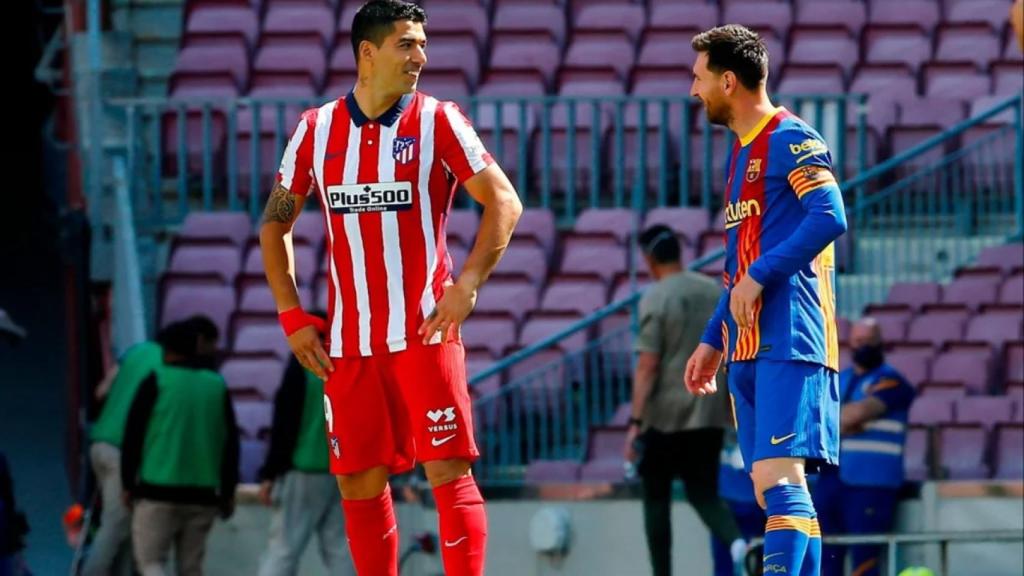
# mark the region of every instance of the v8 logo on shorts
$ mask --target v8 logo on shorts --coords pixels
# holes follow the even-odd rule
[[[428,431],[432,433],[457,430],[459,426],[454,423],[456,416],[454,407],[447,407],[442,409],[426,411],[427,418],[435,424],[427,427]],[[443,417],[443,423],[441,423]]]
[[[406,180],[401,182],[373,183],[327,186],[327,201],[331,212],[341,214],[404,211],[412,208],[412,184]]]

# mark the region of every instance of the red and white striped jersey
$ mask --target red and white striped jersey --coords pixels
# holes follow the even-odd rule
[[[411,343],[419,343],[416,331],[426,316],[433,310],[453,272],[446,244],[446,220],[458,182],[464,182],[494,162],[467,119],[454,103],[441,101],[418,92],[406,95],[380,117],[371,121],[363,114],[351,92],[347,96],[304,113],[284,153],[278,177],[281,185],[296,194],[317,194],[324,209],[327,244],[328,284],[328,352],[332,357],[365,356],[402,351]],[[438,334],[431,343],[441,342]]]

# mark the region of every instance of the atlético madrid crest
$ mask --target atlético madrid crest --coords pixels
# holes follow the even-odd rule
[[[746,171],[746,181],[751,183],[757,180],[760,175],[761,171],[761,159],[757,158],[750,160]]]
[[[393,157],[396,162],[403,165],[408,164],[414,161],[416,157],[416,137],[398,137],[394,139],[393,148]]]

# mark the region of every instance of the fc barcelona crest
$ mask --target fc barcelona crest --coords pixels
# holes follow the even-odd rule
[[[416,159],[416,137],[398,137],[394,139],[392,152],[394,160],[399,164],[404,165],[411,163]]]
[[[755,182],[759,177],[761,173],[761,164],[762,160],[760,158],[756,158],[749,161],[746,171],[746,180],[749,184]]]

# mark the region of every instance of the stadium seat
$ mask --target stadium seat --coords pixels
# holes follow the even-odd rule
[[[997,290],[1002,281],[1002,274],[997,271],[988,272],[983,270],[979,272],[960,275],[950,283],[944,286],[943,290],[942,303],[952,305],[962,305],[974,310],[980,309],[981,305],[995,303],[997,299]]]
[[[915,96],[917,91],[916,79],[908,68],[901,64],[865,64],[860,66],[854,76],[850,86],[850,92],[869,94],[872,107],[878,101],[907,99]]]
[[[939,347],[947,342],[960,340],[969,314],[968,310],[964,308],[950,308],[933,306],[912,320],[908,329],[907,340],[911,342],[929,342]]]
[[[547,93],[546,83],[548,79],[540,70],[532,68],[517,70],[513,69],[497,70],[490,68],[486,72],[484,80],[476,91],[476,96],[529,97],[543,95]],[[527,116],[535,120],[535,114],[531,112]],[[551,77],[555,74],[552,70]]]
[[[919,482],[927,479],[929,475],[929,463],[928,444],[929,432],[927,428],[919,427],[910,427],[908,431],[904,451],[904,469],[907,480]]]
[[[955,399],[948,397],[926,397],[916,398],[911,406],[909,417],[909,422],[912,425],[931,426],[954,423],[954,411]]]
[[[937,33],[935,60],[939,62],[972,62],[981,69],[987,69],[992,62],[1000,58],[1000,45],[998,36],[994,35],[987,25],[942,26]]]
[[[480,79],[480,70],[481,60],[476,42],[472,37],[462,36],[431,36],[428,50],[429,68],[431,75],[438,73],[452,73],[461,74],[470,87],[475,87]],[[428,80],[429,76],[424,76],[424,80]]]
[[[446,232],[449,238],[453,237],[457,238],[463,247],[472,247],[474,242],[477,230],[479,226],[479,215],[475,210],[469,209],[462,209],[460,210],[452,210],[448,213],[445,221],[446,225]]]
[[[694,63],[696,55],[689,44],[679,42],[678,32],[656,30],[647,32],[643,37],[636,63],[638,68],[647,69],[659,69],[690,70]]]
[[[617,275],[627,271],[627,258],[626,249],[617,239],[606,237],[573,236],[564,240],[562,261],[559,270],[560,274],[594,274],[600,277],[603,283],[608,286]]]
[[[1016,342],[1012,343],[1008,343],[1005,350],[1004,363],[1002,372],[1007,384],[1024,384],[1024,342]]]
[[[313,285],[318,269],[317,252],[311,246],[304,244],[294,244],[293,249],[295,272],[295,276],[299,286],[308,288]],[[261,280],[265,275],[261,250],[260,246],[254,246],[247,253],[242,273]]]
[[[897,26],[917,27],[930,35],[940,20],[940,3],[930,0],[905,0],[895,3],[884,0],[871,0],[869,11],[869,23],[874,25]]]
[[[248,215],[241,212],[209,212],[193,211],[188,213],[175,238],[179,242],[228,242],[240,248],[242,247],[249,237],[251,226]]]
[[[240,272],[241,266],[239,251],[234,245],[228,245],[179,244],[172,254],[166,272],[181,275],[209,275],[221,278],[224,284],[229,285],[233,283]]]
[[[539,291],[537,285],[528,279],[505,279],[498,277],[490,280],[480,289],[474,313],[491,314],[505,313],[514,318],[517,322],[521,322],[527,314],[537,309],[539,302]]]
[[[925,97],[921,98],[905,99],[898,103],[898,127],[915,129],[922,128],[947,128],[959,122],[965,118],[965,111],[963,101],[958,99]]]
[[[985,24],[990,28],[990,33],[997,38],[1005,25],[1007,18],[1006,14],[1008,10],[1006,0],[972,0],[964,1],[947,2],[944,19],[946,23],[958,25]]]
[[[476,1],[442,0],[430,0],[423,3],[429,15],[429,30],[431,49],[436,38],[451,35],[471,34],[480,50],[487,46],[489,35],[489,22],[486,8]],[[433,59],[433,53],[428,53],[429,58]]]
[[[507,314],[495,315],[475,314],[467,318],[461,327],[462,338],[467,348],[472,347],[488,348],[495,357],[501,357],[507,349],[516,343],[517,332],[515,319]]]
[[[635,60],[633,44],[625,33],[619,32],[581,32],[574,34],[573,39],[568,48],[562,63],[563,69],[584,70],[599,70],[610,69],[615,71],[621,81],[628,79],[630,70]]]
[[[895,347],[886,354],[886,362],[902,374],[910,383],[916,387],[930,379],[930,367],[936,353],[931,345],[904,345]]]
[[[969,100],[988,95],[990,90],[990,75],[978,71],[974,64],[929,63],[924,66],[923,91],[925,97],[946,99]]]
[[[273,2],[268,5],[263,20],[263,34],[306,34],[319,35],[324,45],[329,44],[335,35],[335,21],[332,9],[325,2],[290,0],[286,2]]]
[[[314,255],[319,254],[323,247],[326,232],[323,213],[320,208],[306,210],[300,213],[293,226],[292,233],[294,242],[298,243],[302,243],[312,248]]]
[[[622,453],[626,435],[626,429],[621,427],[592,427],[588,439],[587,458],[580,470],[580,482],[602,482],[621,483],[625,478],[624,461]]]
[[[246,483],[256,483],[260,481],[258,473],[265,461],[268,448],[267,442],[262,440],[249,439],[243,438],[240,442],[240,470],[239,481]]]
[[[269,287],[263,281],[242,288],[240,292],[237,311],[240,313],[277,315],[277,309],[275,301]],[[297,288],[300,302],[304,309],[310,310],[313,303],[310,287],[301,286]]]
[[[804,27],[816,26],[825,27],[845,27],[852,37],[858,37],[867,20],[865,3],[845,0],[832,0],[828,1],[800,2],[796,4],[796,25]]]
[[[965,425],[980,425],[988,431],[992,431],[997,424],[1012,423],[1014,405],[1005,396],[976,396],[956,399],[956,422]]]
[[[540,310],[544,312],[559,313],[579,313],[582,317],[590,314],[607,304],[607,284],[598,278],[588,277],[579,278],[567,277],[560,277],[551,281],[546,288],[540,302]]]
[[[975,265],[981,267],[998,267],[1008,272],[1014,269],[1024,266],[1024,244],[1020,243],[1009,243],[1005,244],[984,247],[975,262]]]
[[[194,3],[186,9],[185,37],[208,34],[229,35],[237,35],[243,38],[250,47],[254,46],[259,33],[259,13],[250,6],[243,4],[226,4],[218,2],[210,3]]]
[[[262,87],[264,94],[273,88],[280,88],[284,84],[300,84],[299,88],[311,88],[310,96],[315,94],[323,83],[327,66],[327,61],[323,43],[318,37],[305,35],[291,36],[270,36],[264,35],[261,39],[253,62],[254,84],[253,88]],[[299,81],[304,75],[308,82],[303,86]]]
[[[540,286],[545,280],[548,274],[547,253],[541,246],[528,243],[514,243],[510,245],[494,270],[494,276],[517,276],[527,278],[536,285]]]
[[[522,213],[513,236],[514,243],[518,240],[534,239],[550,256],[554,251],[556,240],[556,233],[554,215],[549,209],[526,208]]]
[[[783,70],[781,79],[777,88],[778,93],[786,95],[793,94],[797,95],[816,94],[839,94],[845,92],[845,83],[842,69],[836,66],[828,65],[797,65],[793,66],[787,65]]]
[[[915,310],[919,310],[923,307],[930,304],[938,303],[941,298],[941,288],[939,284],[931,282],[898,282],[893,284],[890,288],[886,302],[889,304],[906,304]]]
[[[1024,475],[1024,425],[1018,424],[998,426],[995,441],[996,445],[995,460],[996,469],[994,477],[998,479],[1019,481]]]
[[[224,378],[231,393],[253,394],[263,401],[273,402],[276,392],[280,386],[285,368],[285,362],[278,357],[270,356],[265,357],[231,356],[226,359],[218,370]],[[284,340],[279,329],[278,338]]]
[[[954,479],[984,479],[990,476],[991,468],[986,460],[987,448],[987,437],[986,430],[980,426],[970,426],[950,425],[942,428],[940,434],[940,451],[939,462],[947,478]]]
[[[647,26],[648,30],[671,30],[681,34],[686,33],[696,33],[712,27],[719,23],[719,3],[691,2],[661,2],[653,1],[649,7],[650,17]]]
[[[843,71],[844,75],[849,76],[859,59],[859,50],[856,40],[843,28],[801,28],[794,28],[790,36],[790,48],[788,54],[787,65],[822,65],[837,66]]]
[[[931,56],[931,42],[928,35],[919,29],[912,27],[880,27],[869,25],[865,30],[862,37],[862,47],[866,62],[872,64],[902,64],[916,72],[922,63],[929,60]]]
[[[537,132],[536,121],[536,112],[527,99],[517,103],[503,105],[501,109],[501,127],[500,150],[498,144],[498,115],[495,103],[478,102],[473,120],[475,128],[486,148],[500,164],[502,169],[512,182],[517,182],[521,168],[526,170],[527,166],[520,166],[520,141],[525,143],[527,156],[531,147],[536,146],[535,136]],[[506,88],[495,84],[492,76],[491,83],[486,89],[497,89],[499,94],[505,97],[514,96],[539,96],[544,94],[543,82],[538,78],[534,78],[534,82],[516,87],[521,91],[534,90],[532,94],[506,92]]]
[[[588,208],[581,212],[576,219],[573,229],[575,233],[590,234],[605,234],[613,236],[620,242],[625,244],[635,227],[634,221],[636,217],[632,210],[625,208]]]
[[[989,381],[993,368],[993,355],[990,345],[975,346],[961,345],[945,350],[936,357],[932,365],[932,384],[941,386],[952,385],[963,387],[969,393],[987,394],[990,388]]]
[[[865,308],[865,315],[870,316],[878,322],[883,341],[889,343],[901,342],[905,339],[907,327],[914,312],[907,305],[872,305]]]
[[[574,483],[579,481],[580,469],[580,463],[574,460],[532,460],[527,467],[523,481],[528,485],[536,485],[554,483]]]
[[[566,33],[565,10],[551,2],[539,2],[506,3],[500,4],[496,7],[493,20],[493,31],[495,35],[510,33],[541,33],[558,46],[564,44]]]
[[[255,323],[244,323],[236,329],[233,340],[232,351],[239,354],[272,354],[282,361],[291,359],[292,353],[287,340],[279,324],[271,319],[271,321],[259,324]]]
[[[204,315],[210,318],[218,328],[220,335],[218,345],[220,349],[226,348],[228,331],[228,320],[236,305],[236,299],[233,287],[221,285],[219,280],[214,283],[185,280],[180,281],[169,281],[165,283],[160,319],[161,326],[196,315]]]
[[[999,295],[999,302],[1002,304],[1024,304],[1024,270],[1008,276],[1000,288]]]
[[[570,327],[582,318],[576,314],[533,314],[523,324],[520,333],[518,342],[520,346],[529,346]],[[586,329],[570,335],[561,341],[559,347],[565,352],[573,352],[583,349],[589,339]]]
[[[992,65],[991,69],[992,85],[992,94],[999,97],[1005,101],[1006,97],[1018,94],[1024,89],[1024,67],[1018,62],[1000,62]]]
[[[223,75],[231,76],[239,88],[248,86],[250,65],[247,45],[243,37],[231,35],[226,36],[214,35],[195,35],[186,38],[177,56],[173,74],[196,76],[208,75],[212,76]]]
[[[972,317],[968,322],[964,339],[968,342],[982,342],[989,343],[998,350],[1006,343],[1024,338],[1024,330],[1022,330],[1022,317],[1024,317],[1024,308],[1013,306],[994,306],[984,308],[981,313]]]
[[[265,436],[271,427],[273,407],[272,402],[262,401],[243,401],[234,401],[234,408],[239,429],[242,433],[244,438],[255,439]]]
[[[779,2],[771,0],[751,0],[742,2],[726,2],[724,6],[722,22],[741,22],[746,26],[762,33],[767,30],[772,32],[780,38],[786,38],[793,20],[792,5],[787,2]]]
[[[574,33],[589,32],[607,32],[611,31],[625,33],[631,40],[636,41],[645,24],[646,16],[644,5],[620,3],[587,3],[581,5],[572,20]]]
[[[665,225],[680,234],[684,235],[691,244],[695,244],[703,233],[709,229],[709,216],[706,209],[692,207],[660,207],[649,210],[644,221],[643,230],[655,225]]]

